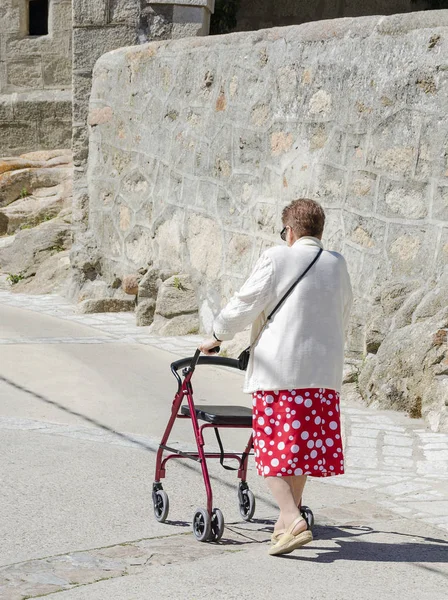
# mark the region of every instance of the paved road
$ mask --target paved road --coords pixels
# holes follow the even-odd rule
[[[71,305],[58,298],[21,296],[0,291],[0,497],[0,599],[34,598],[49,593],[62,600],[89,599],[145,600],[149,597],[170,598],[273,598],[360,599],[401,597],[437,600],[446,599],[448,542],[448,435],[430,433],[423,423],[394,412],[370,410],[350,402],[344,409],[348,475],[323,482],[312,479],[307,490],[307,502],[313,506],[317,519],[314,544],[284,559],[267,557],[267,542],[275,510],[252,466],[248,477],[258,500],[256,522],[247,525],[239,517],[235,493],[235,477],[213,464],[215,504],[223,510],[228,527],[221,545],[197,544],[188,529],[194,508],[205,503],[201,479],[190,465],[172,465],[165,486],[171,499],[170,522],[161,526],[151,518],[150,490],[153,477],[154,450],[166,421],[175,384],[168,367],[173,358],[190,354],[197,343],[197,338],[154,338],[134,326],[132,315],[76,315]],[[209,402],[248,403],[240,391],[241,374],[221,369],[204,368],[197,372],[196,396]],[[187,422],[176,428],[176,441],[181,447],[192,441]],[[240,448],[246,436],[242,432],[227,432],[227,447]],[[38,397],[12,386],[11,382],[36,393]]]

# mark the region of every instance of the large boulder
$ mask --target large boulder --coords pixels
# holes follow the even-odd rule
[[[50,256],[40,264],[36,271],[35,276],[20,281],[12,288],[14,292],[32,294],[44,294],[57,293],[64,294],[66,290],[66,286],[70,276],[70,266],[69,251],[62,251]]]
[[[46,293],[63,290],[70,275],[70,265],[67,251],[71,246],[72,162],[72,154],[70,150],[55,150],[29,153],[21,156],[0,159],[0,237],[0,268],[0,273],[6,273],[13,284],[12,291],[32,293]]]
[[[69,249],[71,245],[71,226],[69,213],[62,213],[59,217],[43,223],[32,229],[21,231],[15,235],[13,242],[5,247],[0,248],[0,272],[19,275],[24,278],[31,277],[35,275],[40,265],[49,257]]]
[[[19,229],[30,228],[35,226],[42,222],[50,220],[58,215],[64,207],[68,199],[63,186],[61,185],[54,188],[47,188],[39,190],[36,194],[14,202],[0,211],[0,235],[13,234]]]
[[[157,297],[154,320],[151,330],[151,332],[159,335],[182,335],[195,334],[199,332],[199,321],[198,306],[196,292],[190,276],[186,274],[179,274],[166,280],[160,285]]]
[[[428,284],[425,288],[415,290],[413,286],[404,288],[397,294],[398,286],[390,287],[381,304],[385,320],[389,317],[387,330],[377,337],[378,343],[373,352],[369,352],[369,346],[359,374],[359,390],[365,402],[376,407],[405,411],[412,416],[425,418],[434,431],[448,431],[448,266],[439,280]],[[378,315],[375,321],[368,321],[370,329],[373,322],[378,322]],[[369,339],[370,332],[368,327],[365,340]],[[391,306],[388,305],[387,298],[391,299]]]
[[[73,179],[71,150],[57,150],[56,151],[40,152],[26,154],[19,157],[0,159],[0,235],[12,234],[20,228],[28,228],[33,227],[44,221],[54,218],[65,208],[71,207],[72,197],[72,183]]]
[[[70,150],[59,150],[52,153],[31,153],[17,157],[0,159],[0,207],[5,207],[18,200],[30,196],[43,189],[54,188],[62,184],[71,184],[72,178],[72,159]]]

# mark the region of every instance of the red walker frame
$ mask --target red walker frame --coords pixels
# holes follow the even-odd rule
[[[207,497],[207,507],[206,512],[211,520],[211,531],[205,540],[197,534],[194,520],[193,527],[196,537],[201,541],[219,541],[224,525],[222,514],[218,509],[213,509],[213,493],[206,459],[221,459],[221,464],[224,458],[234,459],[238,461],[237,475],[240,480],[238,495],[240,503],[240,511],[244,519],[248,521],[252,518],[255,508],[255,500],[246,482],[248,458],[253,447],[253,434],[251,433],[244,452],[240,454],[221,451],[221,453],[204,451],[205,442],[203,433],[205,429],[212,428],[216,430],[223,428],[252,429],[252,423],[245,425],[224,424],[209,422],[199,426],[193,395],[193,389],[191,380],[197,364],[207,364],[217,366],[224,366],[239,369],[239,364],[237,360],[221,357],[201,356],[198,349],[193,357],[179,360],[171,363],[171,370],[178,382],[178,388],[172,404],[170,417],[157,452],[155,474],[155,480],[153,486],[153,497],[155,516],[161,522],[165,522],[168,512],[168,499],[160,481],[166,477],[166,465],[169,460],[176,459],[189,459],[200,463]],[[176,419],[191,419],[197,446],[197,452],[186,452],[170,447],[167,443]],[[184,398],[186,398],[189,411],[189,415],[180,413]],[[182,369],[183,381],[177,372]],[[164,458],[164,451],[172,452]],[[207,516],[202,514],[201,520],[207,520]],[[216,512],[220,513],[219,519],[214,517]],[[194,519],[200,511],[204,509],[198,509]],[[203,526],[207,531],[207,522]],[[211,405],[208,409],[213,410]]]

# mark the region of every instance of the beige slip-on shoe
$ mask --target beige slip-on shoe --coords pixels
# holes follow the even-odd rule
[[[287,554],[312,541],[313,537],[311,531],[307,530],[296,534],[292,533],[300,521],[305,519],[299,516],[279,538],[277,542],[269,550],[269,555],[274,556],[285,554]]]
[[[274,531],[271,536],[271,544],[276,544],[280,538],[285,532],[286,534],[286,530],[277,530],[279,531]]]

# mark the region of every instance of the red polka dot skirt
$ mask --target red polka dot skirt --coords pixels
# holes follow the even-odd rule
[[[272,391],[258,391],[253,394],[253,424],[255,459],[259,476],[277,476],[310,475],[316,477],[324,477],[344,474],[344,460],[340,427],[339,394],[333,390],[313,388],[303,389]]]

